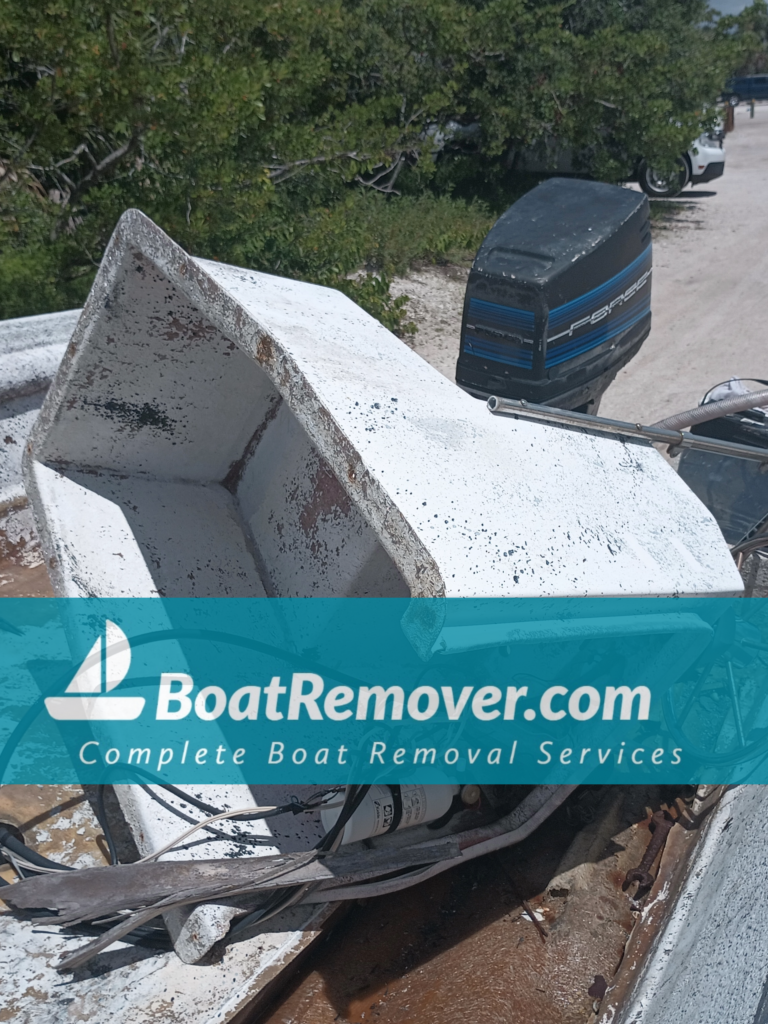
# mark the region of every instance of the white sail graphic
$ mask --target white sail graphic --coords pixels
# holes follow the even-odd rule
[[[100,693],[102,688],[101,680],[102,674],[102,638],[98,637],[66,690],[67,693],[74,693],[87,694]]]
[[[46,698],[45,703],[49,713],[55,720],[119,720],[126,721],[138,718],[145,704],[144,697],[108,697],[103,694],[112,690],[120,684],[127,674],[131,664],[131,652],[128,638],[119,626],[110,620],[106,620],[104,637],[97,638],[66,690],[67,696]]]

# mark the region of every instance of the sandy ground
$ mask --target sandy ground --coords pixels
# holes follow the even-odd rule
[[[409,295],[408,316],[418,327],[418,333],[408,340],[408,344],[441,373],[453,381],[458,354],[461,322],[466,284],[469,271],[456,267],[429,267],[413,272],[406,278],[394,279],[391,288],[392,293],[398,296],[404,294]]]
[[[696,405],[706,390],[732,375],[768,378],[768,118],[768,104],[758,105],[752,120],[745,104],[736,109],[736,129],[726,140],[726,169],[723,178],[684,192],[671,211],[671,218],[654,231],[653,328],[640,353],[620,374],[606,392],[599,415],[648,423]],[[458,269],[427,268],[395,283],[393,291],[411,296],[410,314],[420,331],[409,344],[444,375],[454,380],[466,273]]]

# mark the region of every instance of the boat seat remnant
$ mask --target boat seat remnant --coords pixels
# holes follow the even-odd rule
[[[38,518],[55,588],[61,595],[278,596],[508,596],[718,594],[740,592],[741,586],[714,521],[658,454],[647,446],[523,421],[498,421],[338,291],[189,257],[143,214],[130,210],[120,220],[32,437],[26,465],[27,486]]]
[[[128,211],[119,222],[27,446],[24,477],[54,589],[59,596],[140,597],[374,596],[431,597],[722,595],[741,592],[740,578],[713,518],[657,452],[644,442],[602,437],[541,423],[501,420],[445,378],[338,291],[190,257],[139,211]],[[179,831],[178,817],[140,786],[118,786],[120,804],[142,856],[157,850]],[[209,905],[166,917],[178,953],[187,963],[200,958],[228,930],[233,909]],[[272,801],[244,784],[205,788],[205,802],[225,809]],[[171,851],[163,859],[241,856],[244,848],[203,842],[190,851]],[[266,843],[249,856],[292,852],[268,824],[261,822]],[[297,932],[274,932],[270,941],[281,956],[290,957]],[[317,920],[319,910],[296,908],[292,929]],[[305,850],[318,836],[306,834]]]

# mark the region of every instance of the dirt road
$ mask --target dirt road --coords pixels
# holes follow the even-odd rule
[[[712,183],[686,190],[670,209],[670,219],[654,227],[653,328],[639,355],[623,370],[609,388],[600,407],[600,415],[649,423],[697,404],[706,389],[733,375],[768,378],[768,104],[758,105],[752,120],[745,104],[736,109],[736,130],[726,138],[726,174]],[[445,376],[454,379],[466,274],[458,269],[427,268],[395,283],[394,291],[411,295],[410,313],[420,329],[412,346]]]

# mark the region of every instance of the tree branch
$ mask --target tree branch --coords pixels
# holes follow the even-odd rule
[[[401,150],[391,164],[385,167],[372,177],[367,179],[364,178],[360,175],[356,175],[355,180],[364,185],[386,194],[398,194],[394,187],[397,179],[405,163],[405,154]],[[379,184],[383,178],[387,179],[383,184]]]
[[[72,208],[83,194],[107,171],[133,152],[139,144],[139,135],[134,135],[126,143],[114,150],[96,164],[84,143],[78,149],[82,152],[87,152],[93,163],[92,169],[76,183],[71,181],[61,168],[57,168],[57,173],[61,175],[70,187],[69,193],[64,195],[62,199],[62,214],[51,233],[52,240],[58,237],[66,220],[71,222],[71,217],[66,211]],[[61,163],[66,163],[73,158],[69,158]]]
[[[320,156],[287,162],[282,164],[271,164],[265,165],[270,180],[278,184],[288,179],[306,167],[319,165],[332,162],[344,158],[357,161],[363,161],[370,158],[365,154],[360,154],[355,151],[341,151],[327,156]]]
[[[138,141],[138,137],[134,136],[125,143],[109,154],[102,160],[93,166],[92,170],[78,182],[70,199],[72,203],[110,168],[134,150]]]

